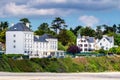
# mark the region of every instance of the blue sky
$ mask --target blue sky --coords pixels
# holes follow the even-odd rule
[[[76,26],[80,25],[85,26],[90,26],[94,28],[98,25],[107,24],[107,25],[120,24],[120,0],[0,0],[0,21],[8,21],[10,25],[11,24],[13,23],[15,24],[20,21],[18,20],[25,17],[27,18],[31,21],[32,29],[35,30],[36,30],[39,25],[44,22],[46,22],[50,24],[55,17],[59,17],[63,18],[66,22],[68,26],[68,28],[72,27],[73,28]]]

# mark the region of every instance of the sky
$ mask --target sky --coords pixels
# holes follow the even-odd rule
[[[91,26],[92,28],[96,28],[97,25],[108,24],[106,25],[120,24],[120,0],[0,0],[0,21],[8,21],[10,26],[13,22],[14,24],[18,23],[21,18],[27,18],[30,20],[32,27],[33,30],[36,30],[38,26],[44,22],[48,23],[50,25],[53,19],[54,21],[55,17],[60,17],[65,20],[65,21],[68,26],[69,29],[70,27],[74,28],[79,25],[86,26]]]

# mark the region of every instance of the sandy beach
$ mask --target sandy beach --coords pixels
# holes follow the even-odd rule
[[[120,72],[110,72],[96,73],[14,73],[4,72],[0,72],[0,80],[120,80]]]

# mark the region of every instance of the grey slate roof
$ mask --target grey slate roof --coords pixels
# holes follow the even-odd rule
[[[34,41],[39,42],[47,42],[46,39],[56,39],[56,38],[48,34],[45,34],[41,36],[34,36]]]
[[[80,33],[79,33],[77,38],[81,38],[81,37]]]
[[[104,37],[111,43],[112,42],[113,38],[111,37]]]
[[[95,38],[93,37],[88,37],[87,40],[89,43],[93,43]]]
[[[32,30],[22,23],[18,23],[8,29],[7,31],[32,31]]]

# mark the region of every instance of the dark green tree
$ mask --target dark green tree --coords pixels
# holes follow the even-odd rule
[[[62,29],[64,30],[61,30],[58,36],[58,40],[65,46],[68,45],[75,44],[76,40],[76,35],[75,37],[74,33],[69,30]]]
[[[19,20],[25,24],[28,23],[31,23],[28,18],[23,18]]]
[[[56,17],[52,22],[51,25],[53,26],[50,28],[54,29],[55,32],[58,33],[58,30],[61,30],[66,28],[67,26],[63,18],[62,20],[60,17]]]
[[[75,27],[74,29],[70,28],[70,32],[71,30],[77,37],[77,34],[78,30],[82,28],[82,26],[78,25],[80,26]]]
[[[79,31],[82,36],[87,36],[94,37],[95,35],[95,30],[89,27],[85,27],[84,29],[84,27],[79,30]]]
[[[113,32],[116,33],[117,31],[117,27],[114,23],[113,28]]]
[[[29,29],[30,28],[33,26],[31,25],[30,24],[31,23],[28,18],[23,18],[18,21],[20,21],[24,24],[27,25],[25,24],[29,23]]]
[[[0,31],[7,29],[9,25],[7,21],[3,22],[0,22]]]
[[[46,33],[53,35],[55,35],[55,32],[51,31],[49,27],[49,24],[47,23],[42,23],[35,32],[36,35],[42,35]]]
[[[112,32],[113,34],[115,30],[116,32],[115,27],[114,25],[114,28],[110,26],[103,24],[105,25],[102,25],[104,28],[103,34],[108,34]]]
[[[101,28],[101,26],[97,26],[96,31],[95,38],[100,39],[101,39],[103,34]]]
[[[118,24],[117,31],[117,33],[120,33],[120,24]]]
[[[0,25],[0,42],[5,43],[5,33],[9,25],[7,21],[3,22],[1,22]]]

